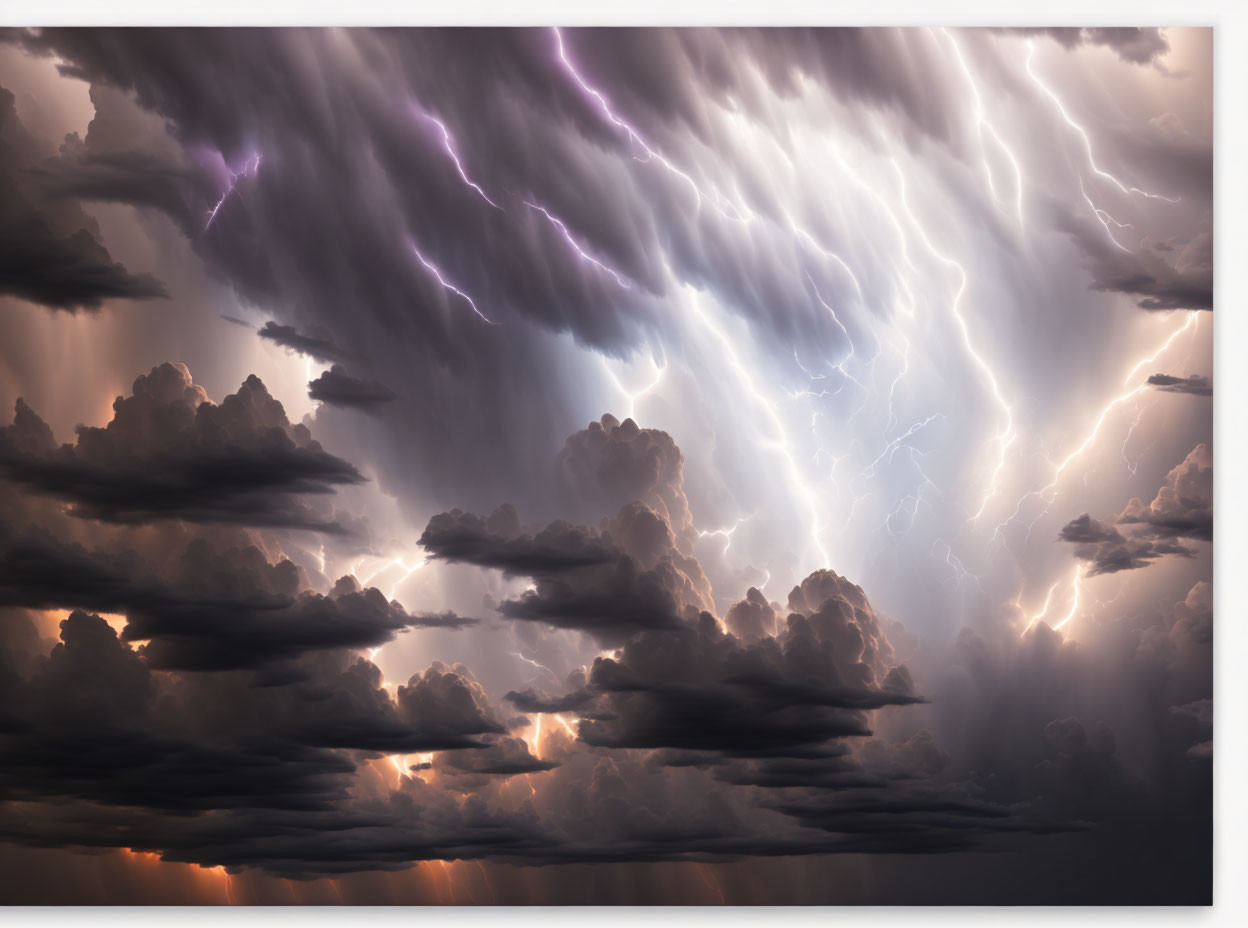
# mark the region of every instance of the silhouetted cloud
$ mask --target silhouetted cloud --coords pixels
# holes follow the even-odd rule
[[[99,240],[97,224],[74,202],[52,196],[41,188],[32,169],[39,157],[39,147],[18,120],[13,93],[0,87],[0,295],[10,295],[57,310],[98,309],[109,299],[137,300],[168,297],[164,284],[147,274],[133,274],[114,260]]]
[[[312,399],[338,406],[359,408],[367,411],[371,411],[396,399],[396,394],[383,385],[375,381],[351,377],[336,364],[330,369],[308,384],[308,395]]]
[[[0,429],[0,474],[37,492],[67,500],[77,516],[116,522],[139,522],[160,518],[253,525],[280,525],[330,531],[344,530],[331,517],[315,512],[300,498],[305,494],[329,495],[339,485],[360,484],[364,479],[353,465],[324,451],[303,424],[290,424],[281,406],[254,375],[219,405],[214,405],[182,365],[165,364],[134,380],[133,395],[114,402],[114,417],[105,428],[78,427],[76,444],[57,447],[49,427],[19,399],[14,425]]]
[[[1175,393],[1182,393],[1201,396],[1211,396],[1213,391],[1212,385],[1207,377],[1194,375],[1184,378],[1158,373],[1149,376],[1147,383],[1156,387],[1162,392]]]
[[[257,333],[262,337],[319,361],[330,362],[350,358],[349,354],[335,344],[328,336],[301,333],[292,325],[282,325],[270,320]]]

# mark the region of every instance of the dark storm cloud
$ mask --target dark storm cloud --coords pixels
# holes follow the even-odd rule
[[[1147,383],[1156,387],[1162,392],[1187,394],[1201,396],[1211,396],[1213,391],[1212,385],[1207,377],[1196,375],[1191,375],[1185,378],[1159,373],[1149,376]]]
[[[286,686],[252,688],[246,675],[219,674],[178,677],[157,674],[98,617],[75,611],[61,625],[61,641],[47,658],[38,658],[10,688],[21,697],[1,737],[6,765],[0,777],[0,795],[7,799],[60,797],[157,810],[202,810],[220,808],[329,809],[344,799],[355,762],[337,749],[421,751],[486,746],[477,736],[503,733],[484,705],[478,687],[455,670],[436,664],[398,688],[393,701],[381,687],[380,673],[369,662],[335,653],[306,661],[304,681]]]
[[[1193,556],[1196,550],[1181,540],[1211,541],[1213,536],[1213,462],[1208,446],[1201,444],[1191,451],[1180,465],[1171,470],[1155,498],[1148,504],[1134,497],[1115,519],[1117,524],[1129,527],[1130,535],[1097,520],[1085,513],[1062,528],[1059,539],[1075,545],[1075,557],[1092,563],[1088,575],[1094,575],[1144,567],[1157,558],[1169,555]]]
[[[255,690],[235,674],[182,678],[158,676],[98,618],[77,611],[62,623],[61,643],[14,679],[1,664],[0,673],[22,698],[11,724],[1,733],[0,834],[30,844],[162,850],[167,859],[235,867],[256,866],[296,875],[388,867],[435,857],[479,855],[534,844],[538,831],[531,816],[507,816],[412,779],[385,798],[354,794],[348,789],[358,762],[340,748],[419,750],[451,748],[466,767],[471,745],[487,746],[468,735],[502,731],[487,715],[472,684],[454,670],[436,665],[398,689],[394,702],[380,688],[380,673],[368,662],[329,657],[308,667],[308,683]],[[524,766],[527,752],[513,745],[499,749],[495,762]]]
[[[1115,52],[1123,61],[1135,64],[1149,64],[1168,53],[1170,48],[1162,29],[1149,27],[1073,27],[1039,28],[1024,27],[1020,28],[1007,28],[996,30],[1008,35],[1047,35],[1069,50],[1084,45],[1103,46]]]
[[[168,215],[188,238],[203,231],[208,214],[208,208],[219,196],[209,172],[168,136],[163,120],[137,109],[125,93],[100,83],[89,88],[93,114],[84,139],[74,132],[67,135],[56,156],[46,159],[31,169],[33,178],[48,197],[130,205],[141,210],[154,210]]]
[[[360,379],[350,376],[337,364],[308,384],[308,394],[310,398],[333,405],[372,411],[396,399],[396,394],[382,384],[372,380]]]
[[[301,588],[302,572],[288,560],[271,566],[257,547],[217,549],[201,538],[188,543],[170,579],[160,578],[134,550],[92,551],[76,544],[62,542],[42,529],[22,530],[0,523],[0,604],[40,609],[81,608],[126,614],[125,639],[144,642],[143,655],[154,667],[199,670],[256,667],[292,659],[311,650],[377,647],[405,629],[425,627],[458,628],[474,621],[449,614],[409,614],[374,588],[361,590],[352,578],[342,578],[328,597]]]
[[[608,539],[603,539],[591,530],[564,522],[556,522],[533,535],[522,534],[515,508],[506,503],[487,518],[457,510],[436,515],[429,522],[418,542],[432,558],[498,569],[510,575],[555,574],[610,562],[616,555]]]
[[[331,518],[310,508],[300,497],[304,494],[329,495],[336,486],[362,483],[364,479],[352,465],[325,452],[303,424],[290,424],[282,407],[254,375],[219,405],[214,405],[181,365],[165,364],[134,380],[133,395],[115,400],[113,418],[105,428],[78,426],[76,444],[57,447],[49,427],[19,399],[14,424],[0,429],[0,475],[33,490],[71,502],[74,515],[122,523],[174,518],[193,522],[302,527],[324,531],[345,531]]]
[[[925,79],[928,70],[944,66],[945,49],[926,34],[901,30],[565,30],[566,53],[676,170],[644,157],[562,65],[551,30],[425,30],[370,32],[43,29],[8,36],[33,54],[57,54],[66,72],[125,92],[167,121],[192,163],[205,152],[221,162],[211,195],[197,194],[205,211],[228,186],[228,174],[261,153],[264,161],[228,200],[210,229],[188,232],[209,266],[230,280],[244,301],[270,310],[281,326],[312,333],[371,363],[409,421],[399,457],[422,466],[396,468],[394,482],[426,482],[474,509],[523,493],[521,472],[545,463],[535,453],[567,435],[567,373],[545,361],[551,348],[540,333],[570,331],[582,344],[624,353],[668,320],[672,276],[706,290],[756,323],[764,337],[841,343],[844,336],[800,281],[813,273],[825,297],[838,304],[854,297],[849,283],[813,255],[787,256],[810,268],[781,267],[723,212],[724,180],[701,175],[697,162],[717,140],[709,134],[707,100],[736,101],[761,122],[771,120],[765,88],[792,97],[814,82],[863,113],[881,112],[938,139],[949,136],[955,99],[943,82]],[[746,178],[739,194],[767,225],[791,237],[790,218],[775,207],[762,179]],[[487,326],[416,257],[413,246],[495,323]],[[501,444],[527,455],[505,469],[483,449]],[[521,380],[545,402],[521,405],[508,385]],[[619,272],[629,289],[579,255],[578,248]],[[568,238],[526,201],[541,204],[566,225]],[[741,77],[740,61],[756,61],[761,81]],[[501,207],[495,210],[462,179],[460,169]],[[456,155],[452,158],[432,117],[446,123]]]
[[[1060,540],[1075,545],[1074,557],[1091,563],[1087,574],[1091,576],[1145,567],[1157,559],[1167,555],[1193,556],[1196,552],[1192,548],[1173,542],[1126,536],[1114,528],[1099,521],[1085,513],[1063,527],[1058,535]]]
[[[603,523],[609,530],[601,532],[559,521],[532,535],[522,533],[514,507],[503,505],[487,519],[457,510],[432,517],[419,542],[431,557],[493,568],[533,578],[533,588],[498,605],[498,612],[509,618],[543,623],[554,627],[587,631],[609,646],[622,643],[641,629],[680,628],[686,604],[700,602],[700,587],[706,581],[696,560],[677,551],[667,521],[637,501],[624,507],[616,517]]]
[[[519,692],[514,691],[508,692],[505,696],[520,712],[537,713],[561,713],[581,710],[598,698],[599,693],[583,688],[557,697],[544,697],[529,689]]]
[[[682,585],[678,572],[668,561],[645,571],[630,557],[621,553],[610,565],[584,568],[558,576],[536,576],[536,589],[522,593],[519,598],[502,602],[497,610],[508,618],[541,622],[555,627],[582,630],[595,635],[606,644],[620,644],[641,629],[666,628],[673,629],[680,626],[680,604],[674,592]]]
[[[329,362],[346,359],[350,356],[327,336],[301,333],[294,326],[282,325],[270,320],[257,332],[261,337],[322,362]]]
[[[564,524],[523,532],[513,510],[482,519],[457,509],[434,518],[422,539],[433,556],[534,578],[534,590],[501,606],[537,635],[582,629],[624,648],[560,694],[510,692],[522,712],[576,712],[585,742],[553,739],[557,754],[535,757],[489,709],[467,669],[434,666],[388,699],[375,666],[337,651],[350,634],[376,634],[400,617],[378,592],[318,594],[284,584],[290,568],[213,544],[182,572],[158,571],[159,603],[132,610],[157,633],[138,660],[194,667],[202,654],[245,673],[152,673],[181,692],[180,710],[144,731],[128,767],[107,751],[125,751],[128,725],[102,720],[86,755],[19,743],[16,789],[58,803],[0,804],[0,833],[35,844],[159,848],[167,858],[301,876],[405,867],[411,860],[490,857],[522,863],[701,860],[763,855],[966,851],[994,835],[1059,828],[1018,806],[1046,790],[1066,809],[1119,809],[1128,784],[1102,730],[1042,701],[1072,678],[1023,673],[1000,656],[981,670],[1001,685],[949,710],[951,745],[1035,743],[968,784],[894,783],[942,775],[940,749],[917,735],[897,744],[867,734],[879,718],[926,711],[861,591],[833,573],[809,577],[784,606],[753,590],[725,614],[726,636],[706,613],[711,587],[684,542],[693,529],[680,479],[681,454],[667,434],[606,418],[568,441],[555,482],[541,469],[583,411],[567,385],[582,373],[555,364],[547,330],[621,357],[670,316],[669,272],[751,319],[750,336],[835,345],[840,336],[766,244],[717,219],[714,193],[697,205],[687,184],[640,151],[557,64],[551,32],[44,31],[15,38],[64,61],[67,72],[130,89],[185,145],[186,159],[144,161],[115,146],[71,148],[40,177],[47,190],[160,209],[174,216],[210,269],[234,283],[241,299],[277,316],[271,326],[369,360],[369,372],[399,389],[392,408],[409,426],[378,454],[384,487],[399,497],[484,512],[499,499],[520,499],[544,524],[573,497],[582,523],[619,510],[595,531]],[[564,32],[572,59],[648,140],[710,190],[702,150],[731,147],[707,115],[717,99],[770,122],[764,83],[791,101],[812,76],[843,102],[861,103],[910,146],[955,138],[965,87],[942,79],[952,61],[932,32],[645,31]],[[96,542],[60,562],[52,544],[20,557],[0,590],[65,588],[78,598],[60,603],[130,611],[136,574],[121,551]],[[1180,269],[1181,244],[1160,243],[1147,264],[1098,254],[1096,281],[1160,307],[1205,299],[1199,246]],[[347,751],[440,751],[428,767],[447,787],[410,779],[374,798]],[[1151,36],[1085,29],[1077,40],[1107,44],[1128,61],[1156,58]],[[584,248],[619,270],[630,290],[583,262],[526,198],[547,204]],[[532,805],[499,812],[489,781],[521,772],[531,774]],[[1207,625],[1200,598],[1151,649],[1188,647]],[[192,219],[225,192],[228,172],[264,152],[208,231]],[[464,184],[426,112],[447,122],[465,172],[505,209],[498,212]],[[741,193],[764,227],[787,219],[744,171]],[[488,326],[414,259],[414,244],[498,325]],[[997,713],[1025,689],[1025,724],[976,727],[977,713]],[[68,713],[27,721],[46,735],[91,728]],[[103,644],[75,667],[88,683],[112,665]],[[200,154],[215,170],[159,174]],[[34,706],[26,688],[11,699],[0,674],[0,705]],[[460,619],[420,613],[406,624],[458,626]],[[95,691],[66,673],[55,684],[89,699]],[[663,745],[649,771],[642,751],[603,744]],[[212,816],[163,816],[152,809],[213,809]],[[1048,648],[1047,627],[1028,634],[1024,647]]]
[[[1188,310],[1213,310],[1213,239],[1211,231],[1203,231],[1184,239],[1156,241],[1146,237],[1135,251],[1127,251],[1112,242],[1099,221],[1058,208],[1056,221],[1078,244],[1092,278],[1091,288],[1102,292],[1119,293],[1132,297],[1140,308],[1151,311]]]
[[[53,196],[41,188],[35,168],[42,153],[39,145],[18,121],[13,93],[0,87],[0,295],[9,295],[57,310],[98,309],[108,299],[148,299],[168,296],[163,284],[147,274],[132,274],[114,260],[99,241],[97,224],[74,202]]]
[[[838,807],[849,827],[823,821],[826,836],[798,826],[753,836],[724,798],[666,793],[634,761],[586,758],[594,772],[581,787],[580,808],[564,808],[548,823],[528,809],[513,813],[495,810],[478,797],[457,798],[452,791],[409,778],[379,797],[345,790],[356,762],[330,745],[406,751],[446,747],[433,764],[461,788],[520,773],[556,775],[563,764],[533,757],[523,742],[502,736],[485,709],[479,689],[463,672],[436,664],[398,689],[392,703],[379,688],[380,675],[372,664],[326,655],[309,665],[309,682],[256,690],[230,675],[200,675],[184,678],[157,676],[97,618],[76,612],[62,625],[62,643],[15,680],[3,666],[1,681],[18,689],[18,723],[0,734],[6,763],[0,775],[0,797],[21,802],[0,805],[0,832],[12,840],[43,846],[125,847],[159,851],[165,859],[237,868],[254,867],[293,877],[402,867],[423,859],[492,857],[517,863],[690,859],[874,851],[934,852],[976,846],[950,800],[928,802],[947,816],[933,823],[930,808],[876,792],[863,805],[863,817],[890,800],[901,833],[891,837],[882,829],[862,841],[867,830],[851,819],[852,799]],[[1019,826],[1001,809],[998,828],[975,829],[976,839]],[[459,747],[465,731],[493,738],[472,752]],[[391,718],[408,728],[405,738],[384,736]],[[973,811],[985,819],[993,814],[983,803]]]
[[[532,755],[526,742],[518,738],[506,737],[494,740],[488,747],[475,750],[441,752],[435,757],[434,768],[446,771],[458,779],[461,789],[465,784],[466,777],[481,785],[487,782],[486,777],[509,777],[522,774],[540,773],[555,769],[561,765],[555,761],[539,759]]]
[[[716,752],[729,757],[818,757],[837,750],[832,739],[870,735],[863,710],[920,702],[904,669],[886,666],[887,645],[860,590],[830,572],[819,572],[792,593],[787,628],[780,635],[746,643],[723,631],[707,613],[675,630],[644,631],[622,648],[617,658],[597,658],[589,679],[589,689],[606,694],[607,718],[581,721],[580,735],[587,743],[605,746]]]

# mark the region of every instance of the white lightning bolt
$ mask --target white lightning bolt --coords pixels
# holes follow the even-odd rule
[[[1093,422],[1083,441],[1068,454],[1055,468],[1052,479],[1048,485],[1038,490],[1030,491],[1020,498],[1014,514],[995,529],[994,537],[1018,516],[1025,501],[1034,496],[1042,496],[1051,492],[1044,509],[1031,521],[1031,527],[1048,513],[1056,497],[1058,484],[1067,467],[1094,445],[1109,414],[1116,408],[1139,394],[1147,388],[1147,383],[1141,383],[1129,390],[1110,399]],[[1137,362],[1124,379],[1124,385],[1131,382],[1140,369],[1156,361],[1183,332],[1196,325],[1197,313],[1189,312],[1184,323],[1173,331],[1153,353]]]
[[[1024,226],[1023,211],[1023,178],[1021,168],[1015,154],[1002,139],[993,125],[986,117],[982,98],[976,81],[964,57],[960,47],[950,32],[942,27],[941,31],[949,43],[970,88],[973,96],[976,127],[981,152],[984,152],[983,134],[986,130],[1010,163],[1014,171],[1015,209],[1020,228]],[[992,170],[985,153],[981,159],[986,179],[993,198],[1000,202]]]
[[[666,370],[666,364],[660,366],[655,364],[655,372],[651,381],[639,391],[631,392],[625,388],[610,366],[609,359],[603,355],[598,356],[605,371],[615,387],[628,400],[628,410],[625,418],[634,418],[637,401],[653,390],[659,385]]]
[[[968,275],[961,264],[940,252],[934,245],[910,208],[904,175],[896,161],[891,159],[901,187],[901,203],[906,216],[929,252],[941,263],[957,271],[959,282],[951,303],[950,309],[958,328],[965,351],[980,370],[1002,415],[1003,425],[995,440],[998,450],[996,463],[984,495],[978,509],[969,521],[976,522],[999,490],[1001,472],[1004,468],[1008,449],[1017,438],[1011,405],[1002,394],[995,372],[975,346],[967,323],[961,312],[960,304],[968,284]]]
[[[1112,174],[1098,166],[1095,160],[1091,140],[1087,131],[1070,116],[1060,98],[1036,73],[1033,67],[1033,59],[1035,51],[1035,41],[1029,40],[1025,68],[1032,80],[1054,103],[1063,119],[1082,139],[1089,167],[1094,173],[1110,182],[1125,194],[1136,194],[1151,199],[1158,199],[1175,204],[1180,200],[1149,192],[1136,187],[1129,187]]]
[[[771,449],[783,459],[790,483],[810,514],[810,538],[821,559],[820,565],[831,563],[828,553],[821,540],[821,526],[816,495],[810,486],[804,481],[792,452],[786,430],[772,402],[767,399],[758,386],[753,375],[742,362],[731,338],[713,322],[700,305],[697,292],[690,290],[690,304],[694,315],[715,337],[723,349],[723,355],[747,393],[762,410],[773,431],[774,437],[761,439],[760,444]]]

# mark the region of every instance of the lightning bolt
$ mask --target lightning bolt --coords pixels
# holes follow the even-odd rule
[[[525,205],[539,212],[552,224],[557,228],[565,240],[582,261],[586,262],[612,277],[618,286],[626,290],[631,289],[629,283],[616,271],[588,253],[577,243],[568,230],[565,223],[553,215],[544,207],[530,201],[524,201]]]
[[[1146,383],[1141,383],[1109,400],[1101,410],[1082,441],[1056,466],[1050,483],[1039,490],[1030,491],[1020,498],[1013,515],[997,527],[994,537],[1018,516],[1024,503],[1030,498],[1051,493],[1043,510],[1031,521],[1031,527],[1048,513],[1057,495],[1056,491],[1061,478],[1068,466],[1094,445],[1107,418],[1114,409],[1137,396],[1148,387]],[[1190,311],[1184,323],[1173,331],[1152,354],[1140,360],[1133,366],[1124,379],[1124,385],[1130,383],[1140,369],[1154,362],[1167,351],[1179,336],[1197,324],[1198,314]]]
[[[423,113],[422,115],[439,129],[442,139],[444,149],[452,160],[459,175],[465,184],[472,189],[489,205],[495,209],[503,212],[503,208],[493,201],[478,184],[469,178],[455,149],[449,130],[441,120],[431,114]]]
[[[741,524],[753,517],[753,514],[745,516],[739,517],[733,525],[729,528],[723,528],[715,530],[703,530],[698,532],[698,537],[702,538],[710,536],[721,536],[725,539],[723,548],[721,552],[721,557],[726,556],[731,544],[733,534]]]
[[[240,179],[246,176],[251,176],[257,173],[261,162],[261,154],[256,154],[248,160],[239,172],[230,172],[230,177],[226,189],[214,206],[208,212],[208,217],[204,229],[206,233],[227,200],[234,192]]]
[[[1087,131],[1070,116],[1060,98],[1051,88],[1047,86],[1033,68],[1033,60],[1035,52],[1035,41],[1029,40],[1025,69],[1032,80],[1055,105],[1066,124],[1076,132],[1081,139],[1086,153],[1088,165],[1092,172],[1111,183],[1125,194],[1136,194],[1149,199],[1158,199],[1171,203],[1178,203],[1179,200],[1143,190],[1137,187],[1129,187],[1115,176],[1102,168],[1096,163],[1090,137]]]
[[[936,248],[910,208],[904,174],[895,160],[891,161],[900,182],[902,207],[913,228],[931,255],[944,265],[953,268],[958,274],[959,282],[950,305],[950,311],[956,322],[965,351],[979,369],[1003,418],[1003,425],[995,439],[998,448],[997,459],[985,492],[975,513],[968,521],[976,522],[998,492],[1008,450],[1017,438],[1011,405],[1002,394],[996,373],[975,346],[967,323],[960,309],[960,304],[968,284],[968,275],[961,264],[945,255]]]
[[[1080,597],[1082,585],[1084,565],[1080,564],[1076,568],[1071,583],[1071,592],[1072,600],[1070,608],[1065,617],[1053,627],[1056,632],[1065,626],[1077,615],[1080,605]]]
[[[666,364],[661,366],[656,364],[653,379],[638,392],[629,392],[623,385],[612,369],[606,356],[598,355],[608,377],[616,388],[628,401],[628,407],[627,418],[634,418],[636,402],[658,386],[666,370]]]
[[[411,242],[410,246],[413,252],[422,265],[427,269],[444,289],[462,298],[470,307],[476,316],[491,326],[496,324],[482,313],[473,299],[466,293],[447,280],[436,266],[426,259],[415,244]]]
[[[982,154],[981,161],[987,183],[994,199],[1000,203],[992,170],[987,158],[983,137],[986,130],[1011,165],[1014,173],[1015,203],[1015,210],[1020,228],[1024,227],[1023,208],[1023,175],[1017,158],[987,118],[977,81],[971,71],[958,43],[947,29],[942,28],[941,31],[952,49],[971,91],[974,102],[975,123],[979,146]]]
[[[645,159],[634,156],[639,161],[656,161],[690,188],[695,195],[697,206],[701,207],[705,196],[691,176],[677,167],[656,149],[649,145],[637,130],[614,112],[603,93],[588,83],[569,59],[560,28],[552,27],[557,46],[558,58],[564,69],[573,79],[583,93],[596,102],[608,122],[625,132],[630,142],[638,146],[646,155]],[[746,221],[734,207],[735,216],[730,216],[714,199],[716,211],[726,218],[738,221]],[[722,196],[715,199],[722,200]]]
[[[690,303],[693,315],[709,330],[722,347],[724,357],[748,395],[761,408],[773,431],[773,437],[760,439],[760,443],[774,451],[784,461],[787,474],[796,496],[801,499],[810,515],[810,539],[823,564],[831,563],[828,553],[821,540],[821,525],[815,491],[803,480],[791,449],[786,429],[773,404],[761,391],[749,369],[743,364],[732,340],[702,309],[696,291],[691,291]]]
[[[849,265],[839,255],[824,248],[808,231],[794,223],[790,222],[793,233],[806,242],[811,248],[822,256],[831,260],[838,264],[853,284],[859,298],[863,299],[863,290],[857,277]]]
[[[1131,224],[1118,222],[1104,210],[1096,206],[1086,190],[1082,177],[1079,177],[1079,184],[1082,195],[1098,221],[1102,224],[1111,243],[1119,249],[1127,253],[1132,253],[1130,249],[1119,242],[1115,237],[1111,228],[1111,224],[1119,229],[1130,228]]]
[[[1053,594],[1061,582],[1060,580],[1053,583],[1050,587],[1040,610],[1032,616],[1020,636],[1023,637],[1034,625],[1048,614],[1051,605]]]

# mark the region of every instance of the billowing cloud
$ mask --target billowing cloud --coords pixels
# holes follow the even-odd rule
[[[310,509],[300,496],[332,493],[336,486],[361,483],[364,479],[352,465],[325,452],[303,424],[290,424],[282,407],[254,375],[219,405],[212,403],[184,366],[167,363],[136,379],[131,396],[116,399],[113,418],[105,428],[79,427],[75,444],[57,447],[50,428],[19,398],[14,424],[0,431],[0,469],[6,477],[39,492],[69,501],[75,515],[118,522],[137,522],[158,518],[257,525],[285,525],[341,532],[340,525]]]
[[[1088,575],[1094,575],[1144,567],[1156,559],[1168,555],[1194,556],[1192,545],[1181,544],[1182,540],[1211,541],[1213,532],[1212,493],[1213,469],[1211,453],[1207,445],[1201,444],[1191,451],[1182,463],[1170,471],[1154,499],[1148,504],[1134,497],[1114,521],[1119,525],[1128,526],[1128,534],[1095,519],[1086,513],[1061,528],[1060,540],[1073,544],[1076,557],[1092,563]]]

